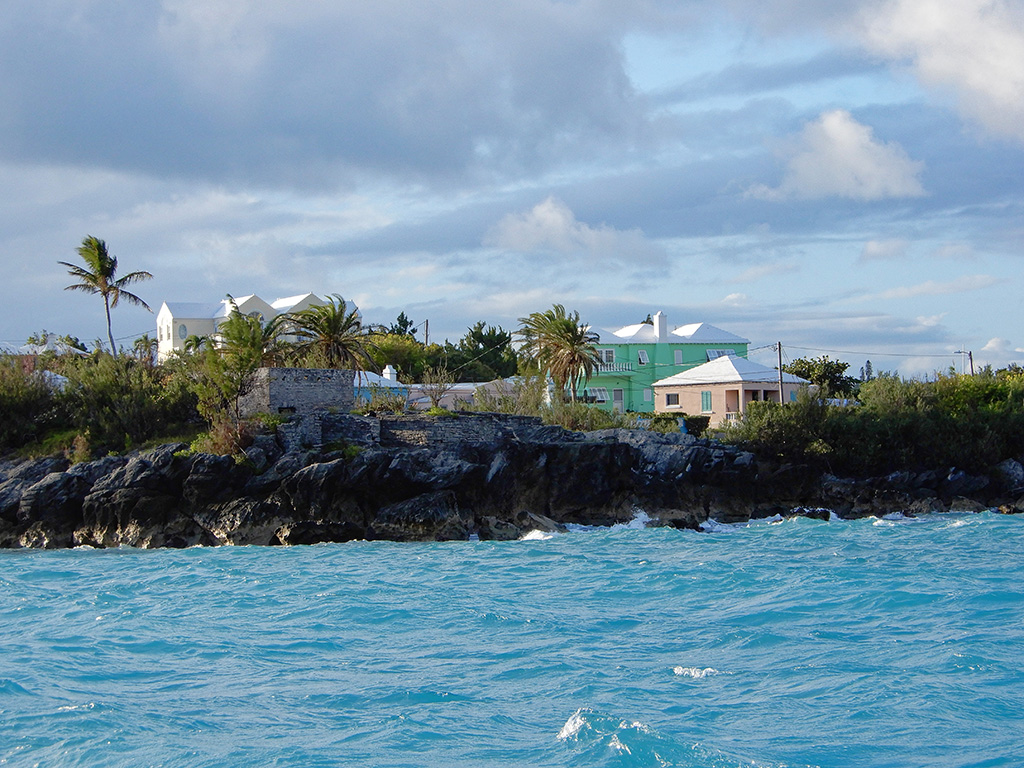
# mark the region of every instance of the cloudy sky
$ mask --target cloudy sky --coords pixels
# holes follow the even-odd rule
[[[674,325],[703,320],[748,337],[756,347],[782,340],[788,358],[829,353],[858,369],[868,357],[877,369],[919,374],[961,365],[959,350],[971,350],[977,363],[1024,361],[1020,271],[1024,197],[1024,0],[725,0],[715,3],[674,0],[376,0],[306,0],[296,4],[236,0],[6,0],[0,26],[0,236],[5,271],[0,286],[0,340],[18,342],[43,328],[92,340],[104,334],[100,299],[62,290],[71,281],[62,266],[86,234],[105,239],[125,270],[146,269],[155,276],[137,290],[156,310],[162,301],[211,301],[255,292],[269,299],[309,291],[354,299],[372,322],[429,319],[432,339],[457,338],[477,319],[512,328],[520,316],[562,302],[599,328],[625,325],[661,309]],[[113,322],[124,343],[154,327],[153,315],[119,306]],[[751,356],[770,363],[770,349]]]

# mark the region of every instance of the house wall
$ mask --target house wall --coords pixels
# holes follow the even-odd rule
[[[641,413],[656,411],[652,386],[654,382],[708,362],[706,353],[710,349],[731,349],[738,355],[746,357],[748,345],[743,343],[725,344],[668,343],[628,344],[603,343],[596,346],[598,350],[612,349],[616,358],[612,364],[603,365],[578,394],[583,394],[583,389],[602,387],[608,390],[609,400],[604,403],[599,403],[595,406],[610,411],[614,406],[613,389],[623,389],[623,410]],[[645,365],[639,363],[641,350],[646,352],[649,362]],[[676,350],[681,351],[681,363],[676,362]],[[651,392],[650,399],[645,399],[645,390]]]
[[[187,336],[209,336],[214,334],[216,330],[216,320],[210,317],[197,318],[189,317],[174,317],[170,311],[164,308],[157,314],[158,360],[163,361],[173,352],[182,350]]]
[[[227,315],[215,315],[220,309],[215,302],[210,305],[210,314],[201,317],[175,316],[165,302],[157,316],[158,361],[163,361],[171,354],[184,348],[185,339],[189,336],[214,336],[220,324],[227,319]],[[244,297],[237,305],[239,312],[244,315],[258,313],[264,323],[281,313],[270,304],[258,296]],[[309,295],[287,310],[293,313],[323,302],[314,295]],[[281,339],[293,342],[297,340],[294,335],[284,333]]]
[[[690,415],[705,415],[710,417],[709,426],[715,427],[741,416],[750,402],[765,400],[778,402],[778,382],[733,382],[731,383],[683,385],[664,385],[656,388],[655,397],[655,413],[684,413]],[[786,402],[791,402],[802,385],[785,383],[783,387],[783,397]],[[710,392],[712,409],[708,411],[703,408],[703,392]],[[678,405],[668,405],[667,398],[671,393],[678,396]]]

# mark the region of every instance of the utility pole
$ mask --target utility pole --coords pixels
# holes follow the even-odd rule
[[[969,349],[968,354],[968,360],[969,360],[971,376],[974,377],[975,373],[973,361],[973,353]]]
[[[780,340],[776,345],[778,354],[778,365],[779,379],[778,383],[779,391],[779,401],[780,405],[784,403],[783,371],[782,366],[782,344]]]
[[[429,319],[424,320],[424,346],[429,346]]]

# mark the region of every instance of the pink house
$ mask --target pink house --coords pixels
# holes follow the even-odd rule
[[[709,427],[713,427],[740,418],[748,403],[758,401],[779,402],[780,386],[779,371],[735,355],[727,355],[653,383],[655,413],[684,413],[690,415],[705,415],[710,417]],[[800,388],[809,385],[808,381],[792,374],[782,373],[782,397],[785,402],[794,401]]]

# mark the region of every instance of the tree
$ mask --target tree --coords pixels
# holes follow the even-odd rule
[[[146,302],[134,294],[126,290],[127,286],[152,278],[151,273],[144,271],[135,271],[118,278],[117,273],[118,262],[117,257],[110,255],[105,242],[90,235],[85,237],[77,252],[85,263],[84,267],[61,261],[57,263],[67,267],[70,275],[81,282],[66,286],[65,290],[75,290],[103,296],[108,338],[113,356],[117,357],[117,349],[112,334],[110,309],[117,306],[122,299],[131,304],[144,307],[147,311],[152,311]]]
[[[501,328],[487,325],[481,320],[470,327],[457,346],[463,360],[458,367],[467,369],[468,376],[459,379],[474,381],[489,381],[514,375],[517,371],[518,365],[515,355],[511,347],[512,333]]]
[[[292,350],[281,341],[285,325],[290,321],[286,315],[278,315],[264,322],[258,314],[242,315],[232,297],[228,295],[231,311],[228,317],[217,329],[219,348],[238,357],[242,355],[252,357],[258,361],[257,367],[274,367],[283,363]],[[186,341],[186,350],[190,346],[188,342],[193,339],[198,339],[191,347],[202,344],[202,337],[190,337]]]
[[[133,349],[134,357],[140,362],[151,367],[155,362],[158,347],[158,341],[147,334],[143,334],[142,336],[136,339],[133,345]]]
[[[384,332],[378,332],[368,339],[368,350],[377,368],[381,369],[390,364],[396,369],[399,375],[399,380],[405,383],[411,383],[419,380],[426,365],[424,345],[409,335]]]
[[[817,358],[799,358],[782,366],[785,372],[804,378],[824,389],[829,395],[838,396],[850,396],[855,393],[858,383],[857,379],[846,375],[849,364],[836,360],[831,360],[827,355]]]
[[[414,326],[414,322],[408,318],[403,311],[398,316],[395,323],[393,323],[383,332],[392,335],[396,335],[415,336],[417,328]]]
[[[276,338],[267,329],[259,318],[241,314],[232,299],[230,315],[219,325],[217,344],[194,343],[191,352],[179,359],[188,388],[196,396],[198,411],[211,426],[211,435],[218,433],[228,444],[221,446],[233,453],[241,449],[243,436],[241,413],[242,398],[252,389],[255,371],[267,361],[267,338]]]
[[[312,306],[288,316],[298,342],[297,349],[315,362],[328,368],[347,369],[358,371],[373,370],[377,367],[371,356],[373,327],[363,326],[358,310],[353,307],[350,311],[345,301],[339,294],[333,294],[326,304]]]
[[[453,387],[455,383],[455,377],[446,367],[442,366],[438,368],[428,367],[424,370],[422,377],[422,386],[423,390],[430,400],[432,408],[439,408],[441,400]]]
[[[535,312],[518,320],[521,325],[516,334],[523,340],[525,353],[538,364],[540,370],[547,371],[554,381],[556,390],[563,394],[568,386],[570,400],[575,401],[580,382],[588,380],[599,363],[595,345],[600,337],[580,322],[579,312],[567,313],[563,305],[557,304],[545,312]]]

